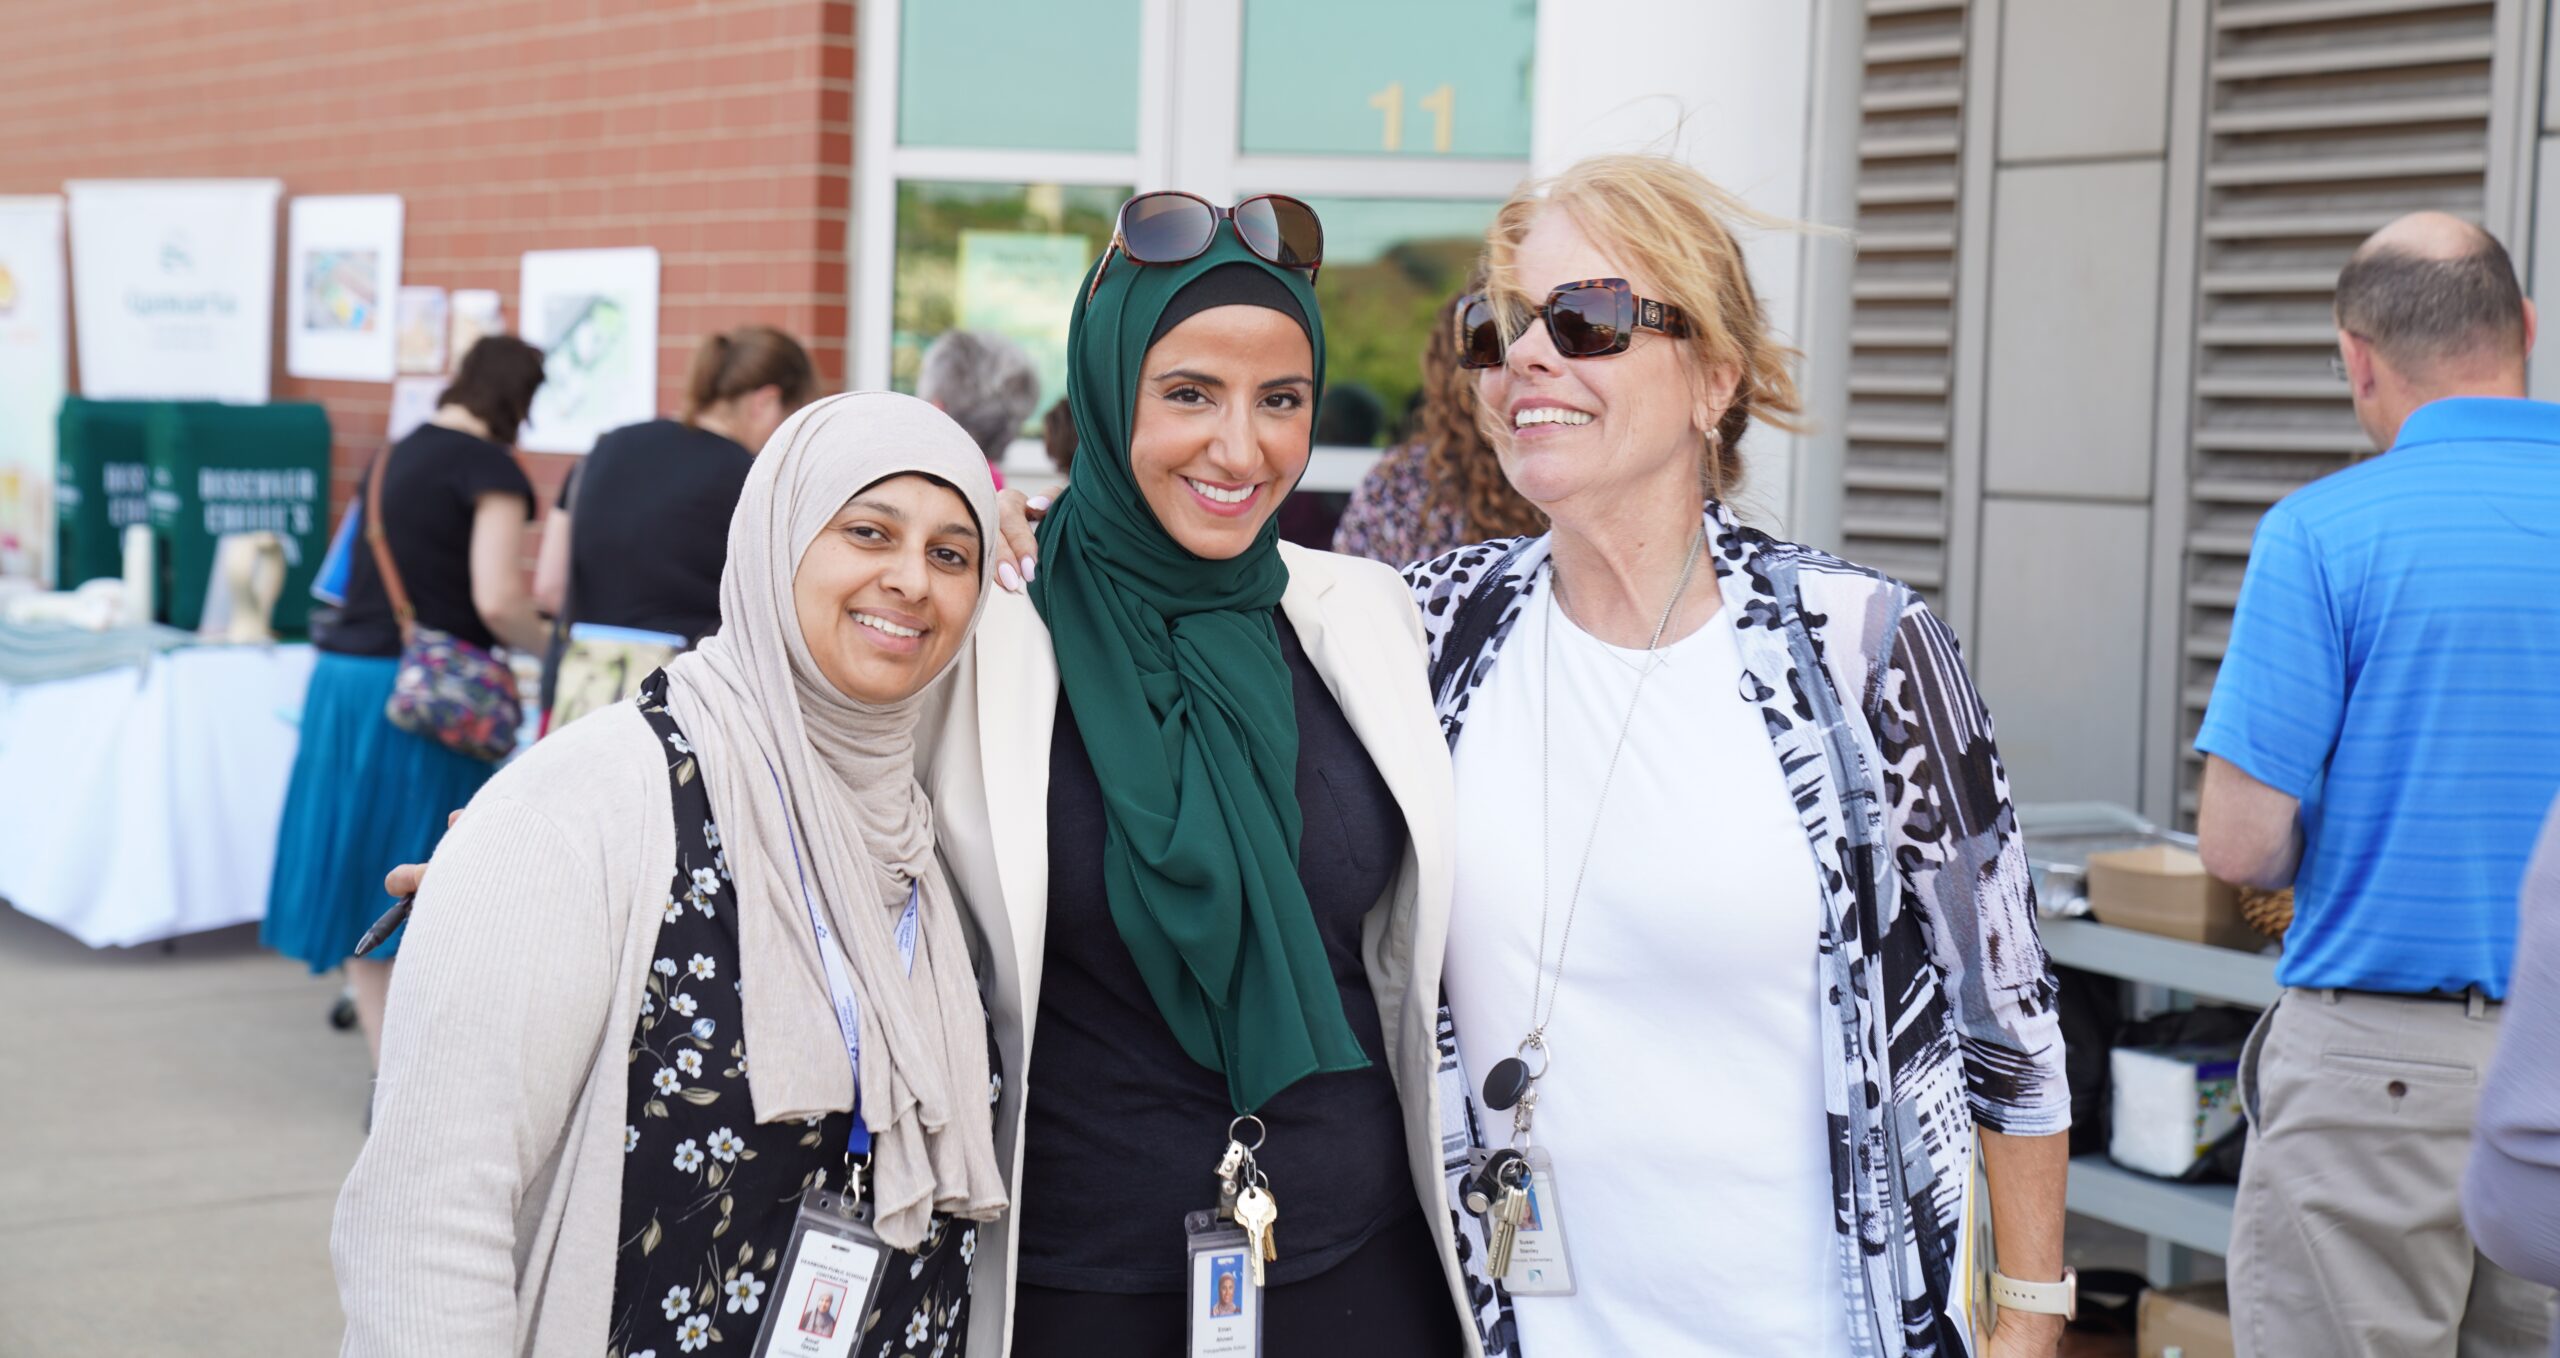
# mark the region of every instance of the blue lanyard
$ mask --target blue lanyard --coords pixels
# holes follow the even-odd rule
[[[842,954],[813,899],[780,780],[768,760],[768,771],[786,811],[784,822],[792,849],[798,881],[832,1000],[832,1008],[846,1051],[853,1080],[853,1098],[847,1155],[868,1155],[872,1137],[863,1118],[861,1103],[858,993],[850,980]],[[895,932],[904,971],[911,977],[919,922],[919,885],[911,881],[908,899]]]

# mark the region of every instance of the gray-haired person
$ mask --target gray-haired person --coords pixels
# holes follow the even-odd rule
[[[916,394],[951,417],[977,442],[994,471],[999,489],[1004,483],[999,468],[1007,447],[1019,436],[1039,402],[1040,380],[1030,357],[1019,345],[1002,336],[982,331],[957,330],[943,334],[928,347],[921,362]]]
[[[2481,1090],[2515,968],[2518,894],[2541,817],[2560,787],[2560,405],[2524,399],[2535,318],[2504,248],[2476,225],[2441,213],[2418,213],[2385,226],[2354,253],[2336,287],[2339,364],[2356,416],[2382,455],[2324,477],[2279,501],[2257,526],[2225,654],[2195,746],[2204,756],[2198,849],[2217,877],[2296,892],[2277,978],[2285,989],[2251,1035],[2239,1073],[2250,1125],[2229,1255],[2231,1311],[2241,1358],[2401,1358],[2406,1355],[2518,1358],[2546,1353],[2553,1295],[2477,1251],[2459,1193]]]

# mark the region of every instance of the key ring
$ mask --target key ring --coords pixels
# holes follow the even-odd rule
[[[1242,1144],[1242,1140],[1238,1133],[1238,1129],[1247,1122],[1251,1122],[1257,1131],[1254,1141],[1245,1147],[1248,1154],[1258,1152],[1267,1137],[1267,1129],[1258,1115],[1244,1114],[1231,1121],[1229,1132],[1230,1140]]]
[[[1535,1051],[1539,1057],[1536,1069],[1527,1078],[1532,1085],[1547,1073],[1552,1063],[1552,1051],[1547,1045],[1541,1028],[1529,1033],[1515,1049],[1515,1056],[1525,1058],[1528,1053]]]

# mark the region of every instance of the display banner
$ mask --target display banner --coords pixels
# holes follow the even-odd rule
[[[51,581],[54,513],[51,496],[56,460],[56,424],[67,383],[68,342],[67,281],[63,255],[64,205],[60,196],[0,197],[0,575]]]
[[[289,242],[286,287],[286,370],[294,377],[388,382],[397,375],[398,337],[394,313],[401,280],[404,210],[397,195],[354,196],[296,196],[289,205]]]
[[[153,406],[147,418],[149,521],[155,533],[161,619],[184,630],[197,630],[210,594],[221,540],[234,533],[276,533],[288,568],[271,622],[279,635],[299,635],[306,625],[310,586],[326,550],[332,524],[327,520],[331,435],[324,408],[307,402],[248,407],[208,403],[172,403]]]
[[[67,184],[71,269],[82,394],[95,399],[185,399],[259,404],[269,400],[273,338],[279,180],[170,180],[166,181],[73,181]]]
[[[55,482],[57,584],[70,589],[95,578],[119,576],[124,568],[123,537],[129,527],[149,523],[149,415],[154,405],[144,402],[100,402],[74,396],[64,400],[58,424],[58,469]]]

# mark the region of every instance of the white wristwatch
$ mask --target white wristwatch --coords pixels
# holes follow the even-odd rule
[[[2076,1269],[2066,1266],[2059,1282],[2036,1283],[2016,1280],[1994,1270],[1990,1276],[1990,1298],[2001,1309],[2031,1313],[2060,1315],[2067,1319],[2076,1317]]]

